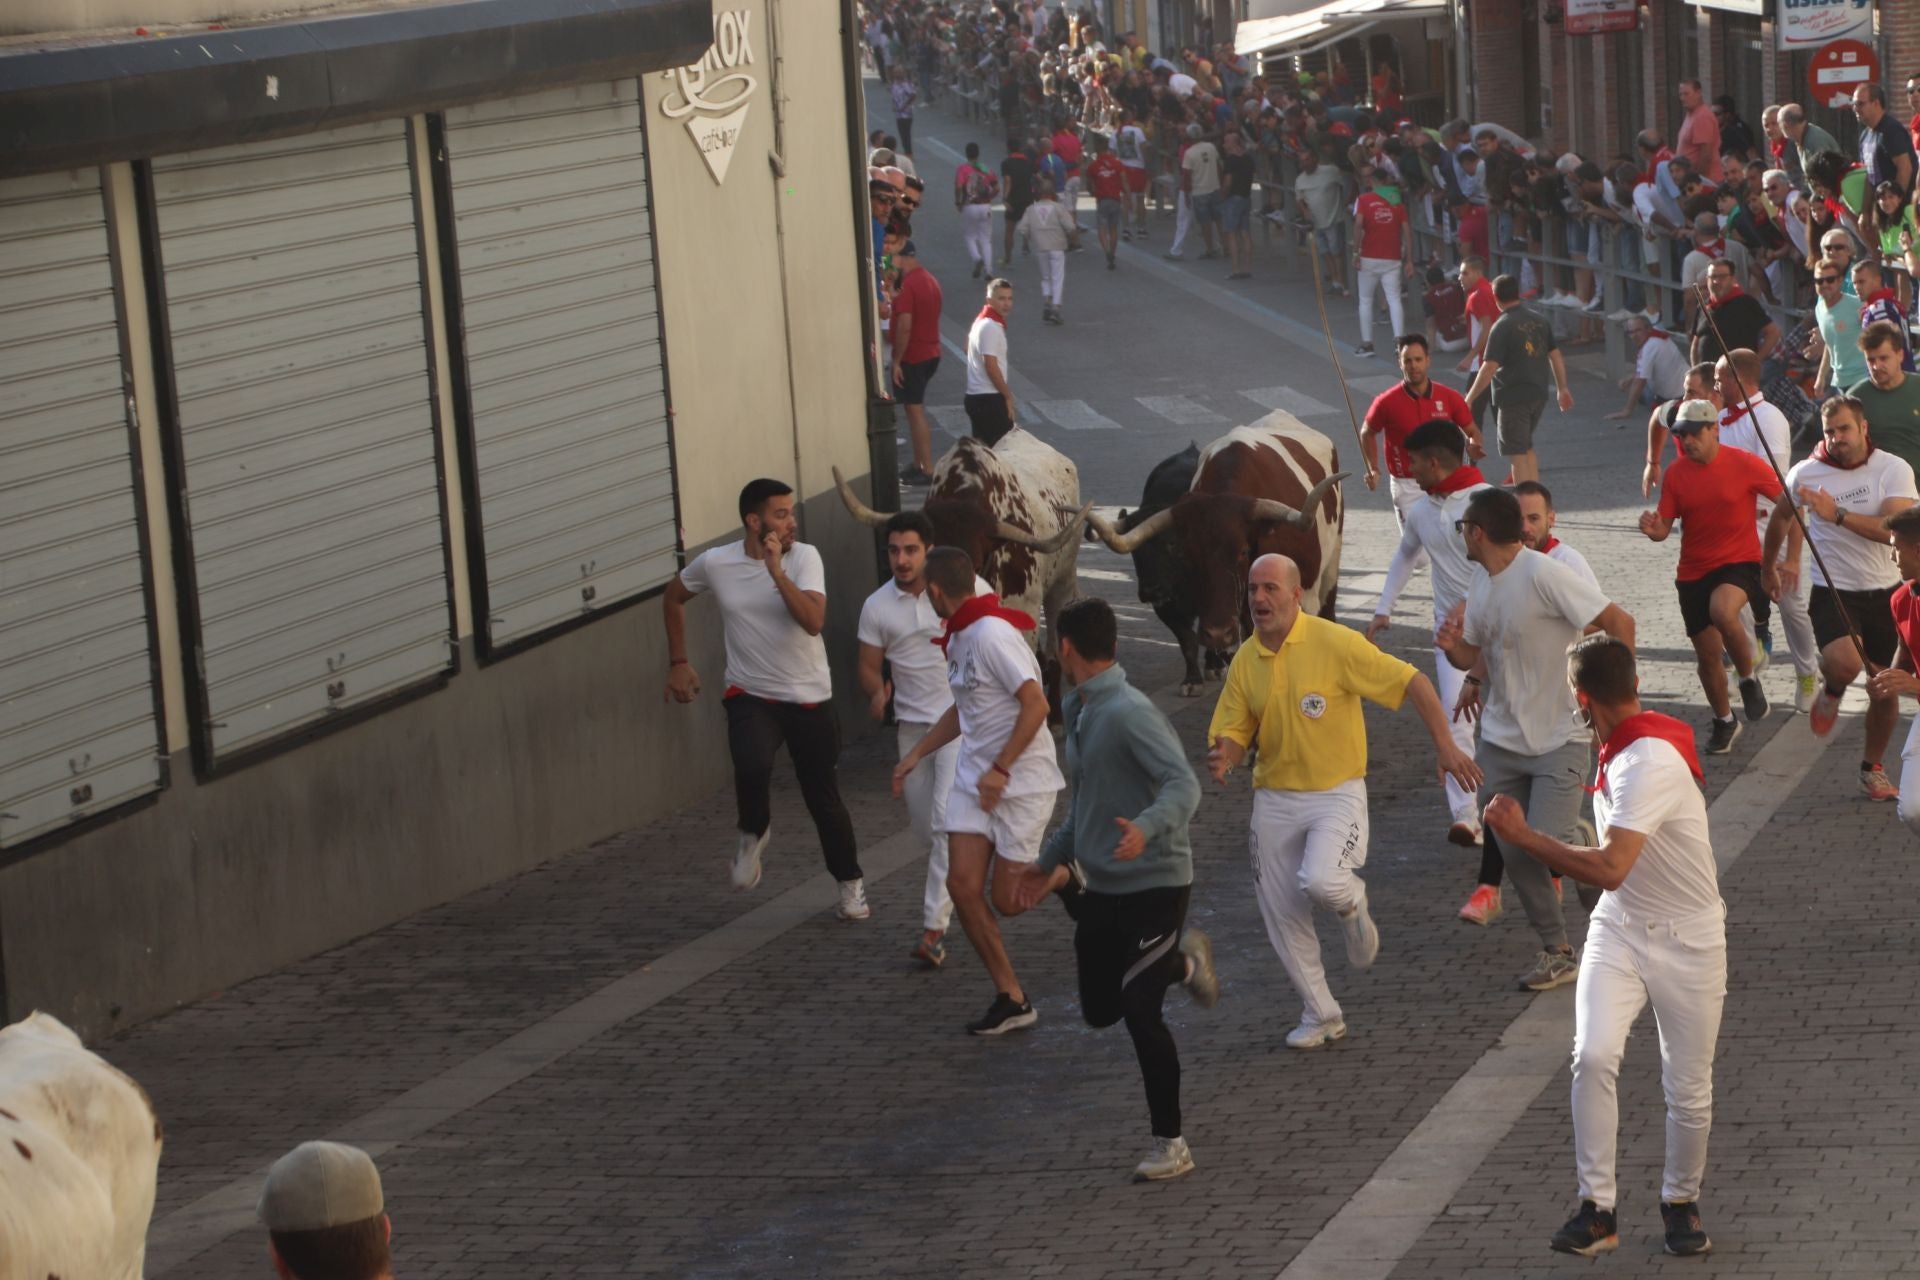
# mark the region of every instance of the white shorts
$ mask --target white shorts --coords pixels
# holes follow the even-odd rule
[[[1046,792],[1002,798],[990,814],[980,809],[977,791],[956,784],[949,795],[946,816],[946,829],[949,834],[963,833],[982,835],[989,839],[997,856],[1012,862],[1030,864],[1037,860],[1048,823],[1051,818],[1057,792]]]

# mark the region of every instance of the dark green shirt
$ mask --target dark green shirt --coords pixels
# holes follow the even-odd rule
[[[1907,373],[1898,387],[1890,391],[1880,390],[1870,378],[1857,383],[1846,393],[1865,404],[1871,440],[1876,446],[1897,455],[1920,471],[1920,374]]]

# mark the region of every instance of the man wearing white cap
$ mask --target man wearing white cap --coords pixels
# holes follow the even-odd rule
[[[390,1252],[391,1221],[386,1214],[380,1176],[370,1156],[356,1147],[325,1141],[308,1141],[280,1158],[270,1169],[258,1206],[257,1215],[269,1231],[271,1255],[277,1275],[291,1280],[392,1280]]]

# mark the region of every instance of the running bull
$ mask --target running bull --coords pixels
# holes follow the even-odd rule
[[[1118,530],[1095,515],[1088,518],[1093,531],[1115,552],[1134,555],[1141,600],[1152,604],[1179,644],[1187,667],[1180,693],[1193,698],[1203,691],[1200,648],[1212,654],[1229,652],[1249,630],[1244,613],[1246,576],[1252,560],[1268,552],[1287,555],[1298,564],[1304,591],[1303,608],[1325,618],[1333,618],[1344,514],[1337,452],[1329,438],[1282,411],[1249,426],[1239,427],[1200,450],[1191,448],[1160,463],[1149,478],[1140,511],[1124,517]]]
[[[963,549],[1005,604],[1046,620],[1044,656],[1050,673],[1057,650],[1057,612],[1079,594],[1077,576],[1078,537],[1088,509],[1081,504],[1077,472],[1073,462],[1023,429],[1014,428],[993,447],[969,436],[961,439],[937,461],[924,511],[934,526],[936,543]],[[858,520],[873,527],[884,526],[889,514],[871,510],[859,501],[836,468],[833,473],[844,503]]]

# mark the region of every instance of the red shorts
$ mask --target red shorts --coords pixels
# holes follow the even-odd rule
[[[1137,194],[1144,193],[1148,190],[1149,182],[1149,175],[1146,167],[1127,167],[1126,172],[1126,185],[1129,192]]]

